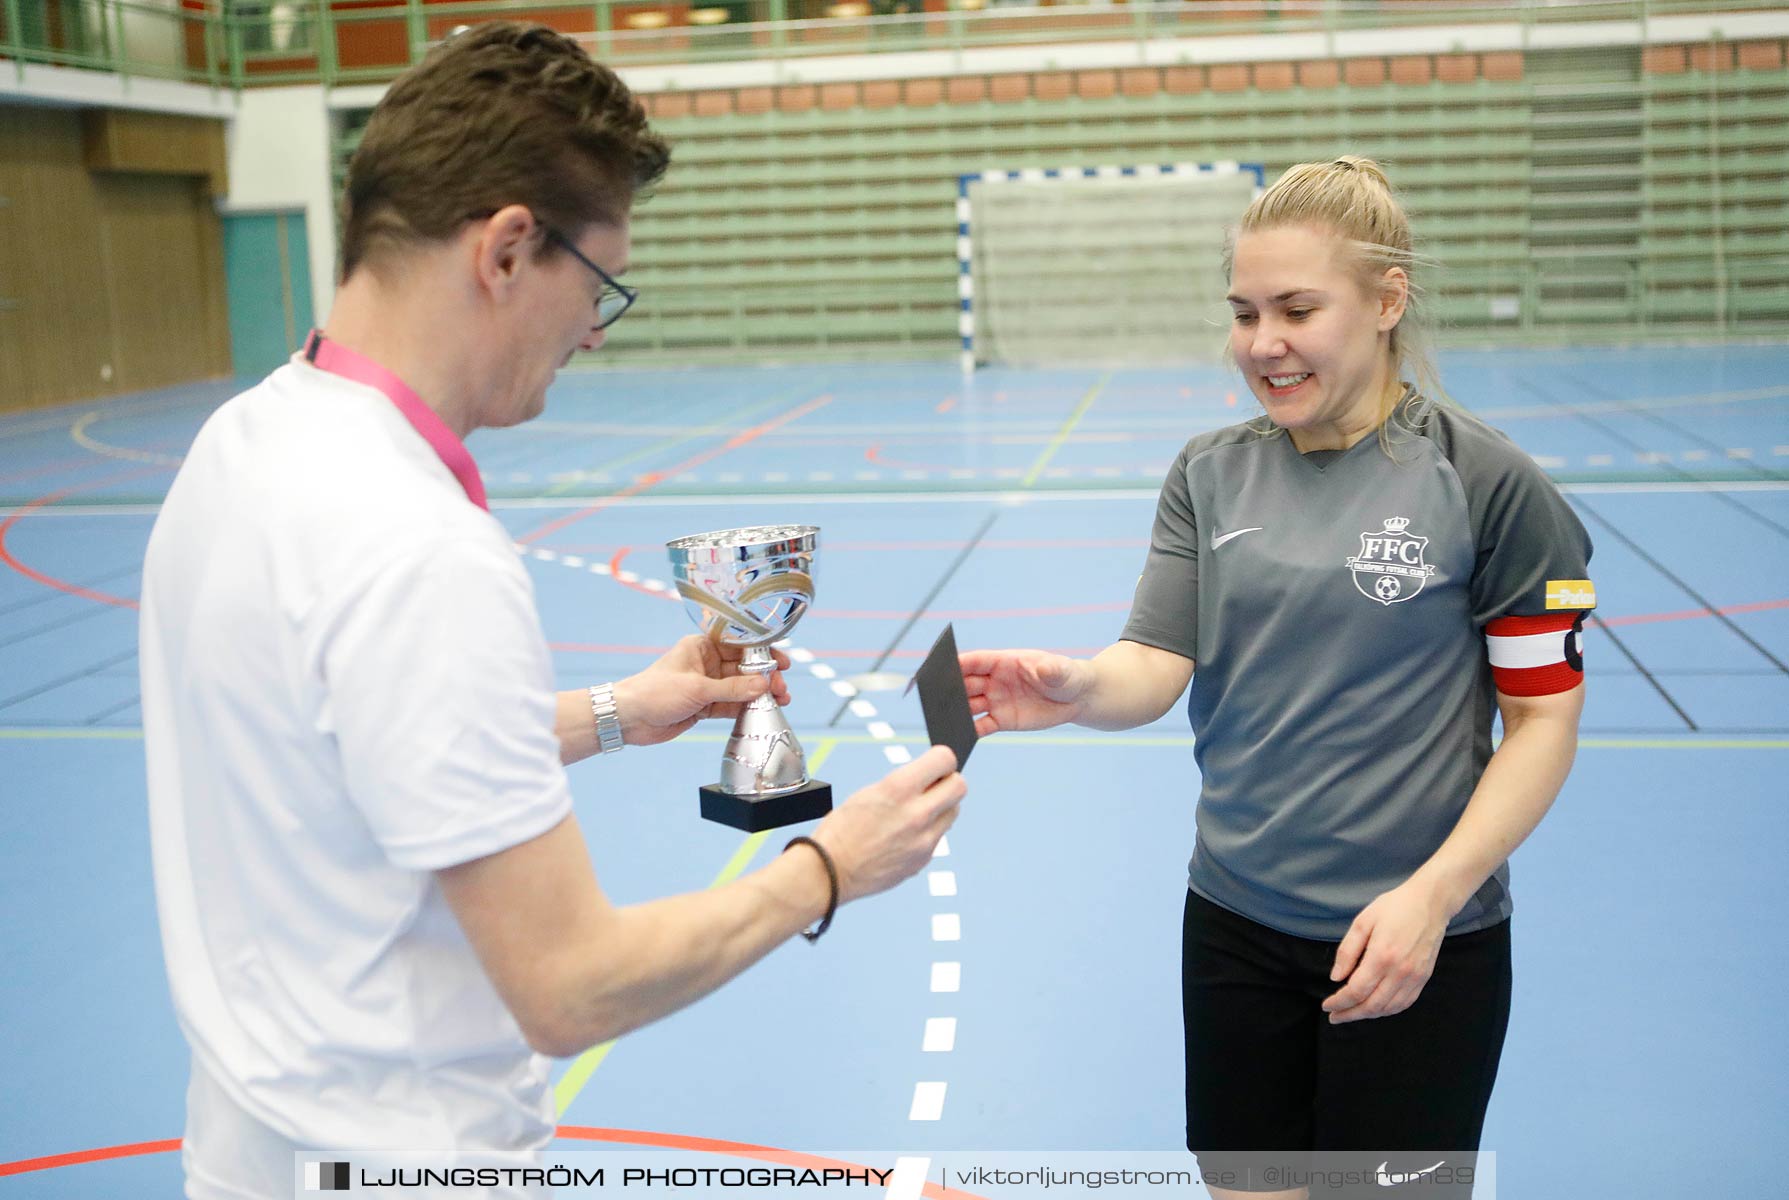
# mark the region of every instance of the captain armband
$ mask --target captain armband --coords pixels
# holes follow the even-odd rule
[[[1493,620],[1486,627],[1486,643],[1494,684],[1498,691],[1509,696],[1540,696],[1567,692],[1580,685],[1583,678],[1582,637],[1583,612],[1557,612],[1536,616],[1507,616]]]

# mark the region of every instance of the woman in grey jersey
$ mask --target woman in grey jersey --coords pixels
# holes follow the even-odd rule
[[[1510,987],[1508,857],[1544,816],[1571,768],[1583,695],[1578,626],[1594,602],[1584,527],[1531,459],[1498,432],[1441,403],[1430,360],[1413,339],[1412,243],[1407,219],[1376,163],[1345,158],[1291,168],[1244,215],[1230,253],[1231,353],[1266,416],[1190,440],[1163,486],[1147,562],[1122,639],[1087,661],[1033,650],[973,651],[961,656],[972,708],[986,732],[1076,724],[1118,730],[1158,720],[1186,690],[1202,783],[1183,932],[1188,1138],[1215,1196],[1308,1196],[1297,1176],[1266,1179],[1241,1152],[1346,1153],[1359,1172],[1308,1180],[1326,1196],[1420,1181],[1428,1194],[1466,1195],[1507,1022]],[[1493,755],[1490,727],[1500,713],[1505,736]]]

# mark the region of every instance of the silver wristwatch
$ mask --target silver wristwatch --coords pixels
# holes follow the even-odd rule
[[[623,748],[623,734],[613,694],[613,685],[606,683],[588,688],[588,692],[598,740],[600,753],[605,754],[616,752]]]

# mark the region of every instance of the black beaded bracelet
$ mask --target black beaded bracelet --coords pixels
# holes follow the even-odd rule
[[[821,844],[809,837],[799,836],[790,840],[785,847],[785,852],[797,845],[806,845],[812,848],[820,858],[828,876],[830,892],[827,907],[823,917],[814,929],[801,931],[801,935],[811,944],[815,942],[828,930],[836,912],[840,897],[840,883],[836,867],[830,855]]]

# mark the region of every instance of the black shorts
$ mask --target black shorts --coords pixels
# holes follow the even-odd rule
[[[1240,1178],[1234,1169],[1260,1165],[1262,1151],[1287,1157],[1274,1161],[1320,1167],[1353,1162],[1368,1176],[1358,1194],[1385,1196],[1384,1186],[1442,1159],[1449,1164],[1408,1189],[1420,1197],[1468,1196],[1475,1157],[1507,1027],[1511,992],[1509,923],[1445,938],[1433,974],[1415,1003],[1400,1014],[1333,1026],[1319,1005],[1342,985],[1329,981],[1338,943],[1293,937],[1251,921],[1189,891],[1183,924],[1183,1002],[1185,1026],[1187,1142],[1213,1183],[1242,1191],[1270,1191],[1299,1185],[1298,1179],[1275,1184],[1255,1170]],[[1310,1180],[1312,1196],[1350,1195],[1361,1180],[1324,1176]]]

